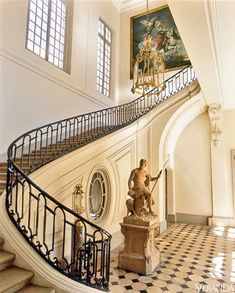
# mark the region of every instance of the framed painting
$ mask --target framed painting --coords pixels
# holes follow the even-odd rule
[[[149,20],[147,23],[147,12],[138,15],[131,18],[131,34],[130,38],[131,42],[130,63],[130,76],[132,79],[133,73],[133,65],[140,48],[142,44],[143,39],[147,32],[147,27],[149,27],[149,32],[154,40],[156,45],[156,49],[163,55],[165,63],[165,71],[176,70],[187,65],[191,64],[185,48],[171,13],[168,5],[149,11]]]

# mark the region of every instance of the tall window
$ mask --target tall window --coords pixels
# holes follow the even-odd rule
[[[65,47],[66,27],[66,23],[67,7],[65,4],[64,0],[30,0],[29,3],[28,26],[27,33],[27,38],[26,47],[33,52],[48,61],[52,63],[58,67],[65,70]]]
[[[98,42],[97,63],[97,90],[106,96],[110,96],[110,84],[111,78],[110,80],[111,66],[111,45],[112,37],[110,29],[107,26],[101,19],[99,19],[98,36]]]

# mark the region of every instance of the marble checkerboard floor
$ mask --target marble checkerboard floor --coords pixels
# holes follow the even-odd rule
[[[144,276],[140,274],[118,269],[118,252],[120,248],[112,252],[111,259],[110,292],[117,293],[125,292],[130,293],[134,293],[138,292],[143,293],[178,292],[189,293],[220,292],[235,292],[235,228],[213,227],[184,224],[173,224],[161,236],[156,239],[156,244],[161,253],[161,262],[160,267],[149,276]]]

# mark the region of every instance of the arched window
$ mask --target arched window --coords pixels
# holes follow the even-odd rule
[[[62,0],[30,0],[29,3],[28,20],[27,33],[26,48],[38,55],[42,58],[52,63],[63,70],[68,71],[68,61],[66,57],[67,55],[66,53],[68,41],[67,35],[68,27],[68,16],[70,15],[69,10],[68,1]]]

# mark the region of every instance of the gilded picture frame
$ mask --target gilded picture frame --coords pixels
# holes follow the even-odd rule
[[[165,5],[158,8],[149,11],[149,19],[148,23],[149,31],[156,45],[156,49],[160,51],[163,54],[166,68],[165,71],[177,70],[191,64],[187,53],[173,18],[168,5]],[[133,65],[137,54],[138,54],[143,38],[147,31],[147,13],[145,12],[132,17],[131,16],[130,25],[130,77],[132,80],[133,72]]]

